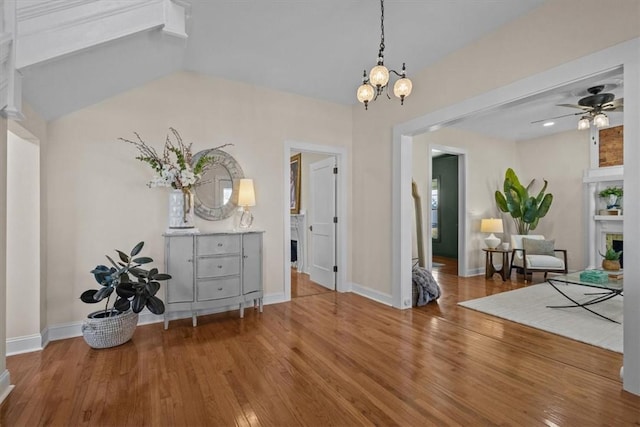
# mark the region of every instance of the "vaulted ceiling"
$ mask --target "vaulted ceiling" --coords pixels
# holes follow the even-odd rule
[[[25,100],[47,119],[54,119],[178,70],[189,70],[343,104],[355,104],[355,91],[361,80],[362,70],[374,66],[380,41],[380,3],[373,0],[264,0],[260,1],[210,0],[175,1],[187,7],[187,39],[174,38],[156,29],[138,33],[22,68]],[[498,0],[488,1],[466,0],[443,0],[421,1],[387,0],[385,4],[385,64],[399,70],[405,61],[410,75],[540,5],[544,0]],[[75,4],[87,8],[93,0],[74,0],[64,5],[58,0],[39,0],[60,8]]]
[[[47,120],[55,119],[179,70],[187,70],[342,104],[356,104],[355,91],[361,81],[362,71],[374,65],[380,41],[380,3],[375,0],[274,0],[252,1],[220,0],[133,0],[126,5],[139,5],[148,21],[149,11],[141,8],[171,4],[184,11],[181,24],[186,26],[187,38],[174,37],[151,21],[126,35],[82,49],[69,49],[69,53],[45,56],[22,67],[24,99]],[[407,0],[387,0],[385,4],[385,64],[398,70],[406,61],[409,76],[539,6],[544,0],[456,0],[411,1]],[[622,71],[615,71],[607,74],[569,83],[565,86],[462,121],[456,127],[507,140],[523,140],[575,129],[579,111],[556,105],[576,103],[588,87],[603,83],[618,97],[622,96]],[[40,0],[18,4],[19,50],[21,34],[28,37],[33,31],[31,18],[47,21],[47,14],[59,18],[61,14],[86,13],[77,21],[86,26],[87,8],[107,4],[92,0]],[[88,31],[108,31],[103,27],[124,25],[104,11]],[[550,128],[531,122],[563,115]],[[621,124],[622,113],[610,113],[611,125]],[[32,42],[30,56],[38,57],[38,44]],[[137,21],[128,17],[134,29]]]

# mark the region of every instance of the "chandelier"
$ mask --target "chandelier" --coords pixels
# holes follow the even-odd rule
[[[388,93],[388,89],[391,72],[400,78],[396,80],[393,86],[394,95],[401,99],[401,106],[403,104],[405,97],[409,96],[412,90],[412,81],[406,77],[406,70],[404,62],[400,73],[394,70],[388,70],[384,65],[384,51],[385,47],[384,40],[384,0],[381,0],[381,38],[377,61],[377,65],[372,68],[368,76],[365,69],[363,73],[362,85],[357,88],[357,98],[359,102],[364,103],[365,109],[368,110],[368,103],[372,100],[376,100],[378,96],[387,90],[387,98],[391,99]]]

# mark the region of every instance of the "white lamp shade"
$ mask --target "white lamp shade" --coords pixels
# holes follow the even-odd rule
[[[388,83],[389,79],[389,72],[387,68],[383,65],[377,65],[371,69],[369,77],[370,83],[374,86],[380,87],[384,87]]]
[[[590,122],[588,118],[587,117],[583,117],[579,120],[578,125],[578,130],[584,130],[589,129],[590,125]]]
[[[245,178],[239,180],[238,191],[238,206],[244,206],[242,207],[251,206],[255,206],[255,194],[253,180],[251,179],[243,179]]]
[[[412,84],[411,80],[405,77],[400,79],[395,82],[394,87],[394,92],[395,96],[399,98],[403,98],[409,96],[412,90]]]
[[[362,85],[358,87],[357,94],[357,98],[359,102],[363,103],[371,101],[374,97],[375,91],[374,93],[374,89],[370,84],[366,83],[363,83]]]
[[[609,126],[609,120],[605,113],[598,113],[594,118],[594,125],[598,128],[605,127]]]
[[[503,224],[502,219],[497,219],[492,218],[488,219],[481,219],[481,227],[480,231],[483,233],[503,233]]]

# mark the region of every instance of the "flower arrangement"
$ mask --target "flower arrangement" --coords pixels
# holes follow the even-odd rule
[[[192,165],[192,144],[185,144],[177,130],[170,126],[170,130],[175,142],[167,135],[162,155],[161,157],[154,148],[143,141],[138,132],[133,132],[138,140],[131,140],[124,138],[117,139],[134,145],[140,154],[135,158],[141,161],[147,163],[156,173],[148,184],[149,187],[170,187],[174,189],[188,190],[197,185],[199,179],[206,170],[212,165],[213,159],[207,155],[199,158],[195,165]],[[230,144],[225,144],[216,148],[217,150]]]

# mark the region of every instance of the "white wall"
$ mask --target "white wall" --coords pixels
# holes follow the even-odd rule
[[[284,294],[283,268],[271,268],[284,265],[283,226],[282,208],[285,196],[281,184],[290,167],[282,162],[282,149],[285,139],[350,148],[352,133],[351,111],[348,107],[182,71],[48,123],[48,153],[45,162],[48,189],[47,242],[48,270],[48,324],[52,325],[80,320],[94,308],[80,302],[78,298],[83,290],[94,287],[94,281],[89,272],[96,264],[105,262],[105,254],[113,254],[114,249],[129,250],[138,240],[146,241],[144,253],[155,259],[155,265],[162,267],[164,254],[162,233],[166,230],[168,194],[164,189],[150,189],[145,186],[152,174],[150,168],[135,159],[136,153],[133,147],[118,141],[118,137],[133,137],[133,131],[137,131],[149,143],[160,149],[170,126],[175,127],[186,142],[193,142],[194,152],[226,143],[235,145],[226,149],[240,164],[246,175],[254,179],[257,205],[252,210],[255,217],[254,228],[267,230],[264,238],[265,290],[267,296]],[[211,222],[196,218],[196,226],[202,231],[222,231],[232,228],[232,220]]]
[[[7,177],[6,175],[7,119],[0,113],[0,403],[10,391],[10,378],[9,373],[6,369],[6,268],[6,191]]]
[[[519,167],[516,172],[524,186],[533,179],[537,180],[533,188],[536,194],[542,187],[544,178],[548,181],[547,193],[553,194],[554,198],[548,214],[540,220],[539,225],[531,234],[541,234],[556,240],[555,247],[561,249],[567,249],[568,266],[571,271],[586,268],[585,257],[586,212],[584,208],[584,186],[582,182],[583,172],[589,168],[589,131],[574,131],[560,133],[548,137],[534,139],[517,143],[517,151]],[[512,221],[505,216],[505,225],[510,224],[510,231],[515,231]]]
[[[8,161],[7,172],[7,249],[7,338],[13,338],[40,334],[40,220],[40,167],[39,146],[9,132],[8,136],[7,157]],[[24,313],[31,313],[27,317]]]
[[[433,145],[450,147],[465,150],[467,158],[467,191],[466,218],[469,225],[469,237],[466,256],[467,264],[464,269],[471,274],[477,274],[484,266],[484,254],[481,250],[484,246],[485,235],[479,232],[481,218],[500,217],[500,212],[496,207],[494,195],[495,190],[502,188],[502,184],[505,170],[517,163],[516,156],[516,147],[513,142],[484,136],[466,131],[452,128],[445,128],[437,131],[419,135],[413,138],[413,145],[414,149],[413,158],[414,171],[418,168],[425,170],[431,170],[427,165],[428,146]],[[426,209],[430,209],[430,197],[427,197],[430,186],[431,177],[424,176],[419,186],[422,197],[423,223],[428,225]],[[425,239],[425,246],[430,242]],[[505,236],[499,236],[502,240]]]

